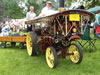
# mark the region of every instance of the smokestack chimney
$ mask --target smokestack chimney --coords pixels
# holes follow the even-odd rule
[[[65,0],[59,0],[59,6],[60,8],[64,8],[64,6]]]
[[[65,4],[65,0],[59,0],[59,6],[58,10],[60,11],[64,11],[65,10],[64,5]]]

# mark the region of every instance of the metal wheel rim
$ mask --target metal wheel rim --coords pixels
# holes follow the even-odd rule
[[[47,48],[46,53],[46,60],[49,67],[52,68],[54,67],[54,55],[50,48]]]
[[[73,53],[73,55],[70,55],[70,58],[73,63],[78,63],[78,62],[80,58],[79,52],[77,46],[73,45],[72,44],[69,48],[69,53]]]
[[[32,54],[32,41],[31,36],[28,32],[26,39],[27,51],[30,57]]]

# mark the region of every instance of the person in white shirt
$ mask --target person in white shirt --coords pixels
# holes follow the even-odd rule
[[[30,6],[30,11],[28,13],[27,11],[26,18],[27,21],[32,20],[36,17],[36,14],[34,12],[34,6]],[[29,31],[27,32],[32,31],[32,25],[28,24],[27,27],[27,31]]]
[[[52,2],[48,1],[46,4],[46,5],[42,10],[39,16],[48,16],[51,10],[52,10],[51,5],[52,7]]]
[[[15,24],[14,20],[11,20],[10,23],[10,28],[12,32],[14,32]]]
[[[31,11],[27,12],[26,16],[26,20],[29,20],[27,21],[32,20],[36,17],[36,14],[34,12],[34,6],[30,6],[30,10]]]
[[[40,14],[39,17],[41,17],[48,16],[59,12],[52,9],[52,2],[51,1],[47,1],[46,4],[46,6],[42,9]],[[45,27],[47,25],[45,24],[43,22],[42,27]]]

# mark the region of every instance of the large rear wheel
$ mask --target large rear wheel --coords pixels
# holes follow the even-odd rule
[[[70,55],[70,58],[73,63],[78,64],[82,61],[83,57],[83,54],[81,49],[79,45],[75,44],[71,44],[69,48],[69,53],[73,55]]]
[[[26,40],[27,51],[29,55],[30,56],[34,56],[39,54],[39,45],[37,43],[37,38],[38,40],[37,35],[33,30],[33,32],[29,32],[27,35]]]
[[[46,59],[47,63],[50,68],[55,68],[57,64],[58,60],[57,62],[57,56],[55,48],[51,46],[52,47],[48,47],[46,50]]]

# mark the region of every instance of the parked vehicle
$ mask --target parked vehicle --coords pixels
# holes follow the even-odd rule
[[[66,56],[69,56],[72,62],[76,64],[78,64],[82,61],[83,57],[83,54],[81,49],[79,45],[75,43],[72,43],[72,42],[81,38],[79,37],[83,35],[82,28],[82,20],[86,18],[89,21],[94,18],[94,14],[91,13],[83,10],[65,10],[67,11],[60,12],[53,15],[48,16],[44,17],[37,18],[33,20],[24,22],[27,24],[33,24],[33,25],[37,23],[40,23],[40,29],[35,30],[37,31],[30,32],[27,34],[26,41],[27,49],[29,56],[33,56],[38,55],[40,50],[46,52],[46,61],[49,67],[51,68],[55,68],[57,64],[58,61],[56,60],[59,58],[66,58]],[[42,28],[42,24],[45,24],[44,28],[43,26]]]

